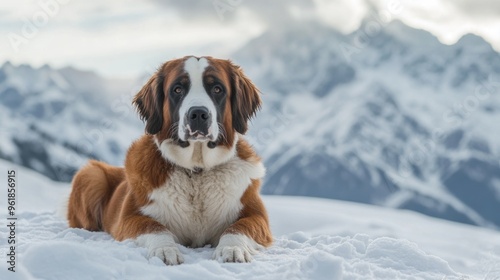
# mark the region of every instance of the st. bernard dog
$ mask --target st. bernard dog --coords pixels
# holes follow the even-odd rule
[[[127,153],[124,168],[111,166],[103,162],[91,161],[75,175],[69,200],[67,217],[70,227],[83,228],[92,231],[106,231],[117,240],[134,239],[138,245],[147,248],[149,257],[156,256],[169,265],[180,264],[184,259],[176,243],[191,247],[202,247],[208,244],[214,247],[214,258],[221,262],[249,262],[258,250],[271,244],[273,239],[270,231],[268,217],[259,193],[261,179],[266,171],[260,159],[243,136],[247,130],[247,122],[261,106],[260,92],[239,67],[229,61],[208,57],[189,56],[164,63],[137,94],[133,102],[146,125],[146,134],[133,143]]]

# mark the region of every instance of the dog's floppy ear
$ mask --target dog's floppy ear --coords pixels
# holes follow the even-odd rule
[[[163,83],[164,79],[159,70],[158,70],[135,96],[132,103],[136,108],[142,120],[146,122],[145,132],[149,134],[155,134],[159,132],[163,125],[163,106],[164,98]]]
[[[261,108],[261,101],[260,92],[250,79],[245,75],[240,67],[231,63],[232,69],[232,89],[231,100],[232,120],[234,129],[241,134],[245,134],[248,128],[248,120],[255,115],[256,111]]]

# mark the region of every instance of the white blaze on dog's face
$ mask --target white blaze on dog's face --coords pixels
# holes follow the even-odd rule
[[[176,157],[176,160],[168,159],[177,163],[180,157],[186,157],[195,146],[200,146],[204,149],[213,150],[213,158],[219,157],[223,150],[234,150],[237,134],[245,134],[247,130],[247,122],[253,116],[260,106],[261,102],[259,91],[243,73],[239,66],[235,65],[228,60],[217,59],[210,57],[198,57],[188,56],[183,58],[169,61],[163,64],[136,96],[134,102],[140,114],[142,119],[146,121],[146,132],[155,136],[154,138],[165,157]]]
[[[215,141],[219,136],[219,127],[217,121],[218,114],[214,102],[219,97],[215,95],[222,95],[223,86],[218,84],[214,84],[206,86],[206,78],[204,74],[205,70],[209,64],[206,58],[189,57],[184,63],[184,71],[188,74],[190,85],[187,93],[184,94],[178,114],[179,121],[178,132],[178,136],[180,140],[193,142],[198,141]],[[174,92],[178,91],[178,89],[174,89]]]

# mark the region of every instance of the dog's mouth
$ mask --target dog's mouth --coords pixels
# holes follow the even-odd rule
[[[189,140],[194,141],[198,141],[202,142],[207,141],[214,141],[215,139],[214,135],[212,133],[211,128],[207,128],[207,130],[206,131],[198,130],[194,130],[194,132],[188,124],[184,128],[184,141],[188,141]]]
[[[179,146],[183,148],[190,146],[190,142],[207,142],[207,146],[210,148],[215,148],[217,145],[216,140],[214,136],[211,132],[211,128],[208,128],[207,131],[202,131],[198,130],[192,131],[190,126],[186,125],[184,128],[184,139],[179,139],[178,142]]]
[[[196,131],[193,133],[185,136],[187,140],[198,141],[207,141],[213,140],[213,136],[211,134],[205,135],[204,133],[197,131]]]

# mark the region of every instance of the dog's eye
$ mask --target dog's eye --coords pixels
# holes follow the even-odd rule
[[[173,92],[176,94],[182,94],[183,92],[183,88],[180,86],[176,86],[175,88],[174,86]]]
[[[222,93],[223,89],[222,91],[222,87],[218,86],[214,86],[212,89],[212,93],[217,94],[218,94]]]

